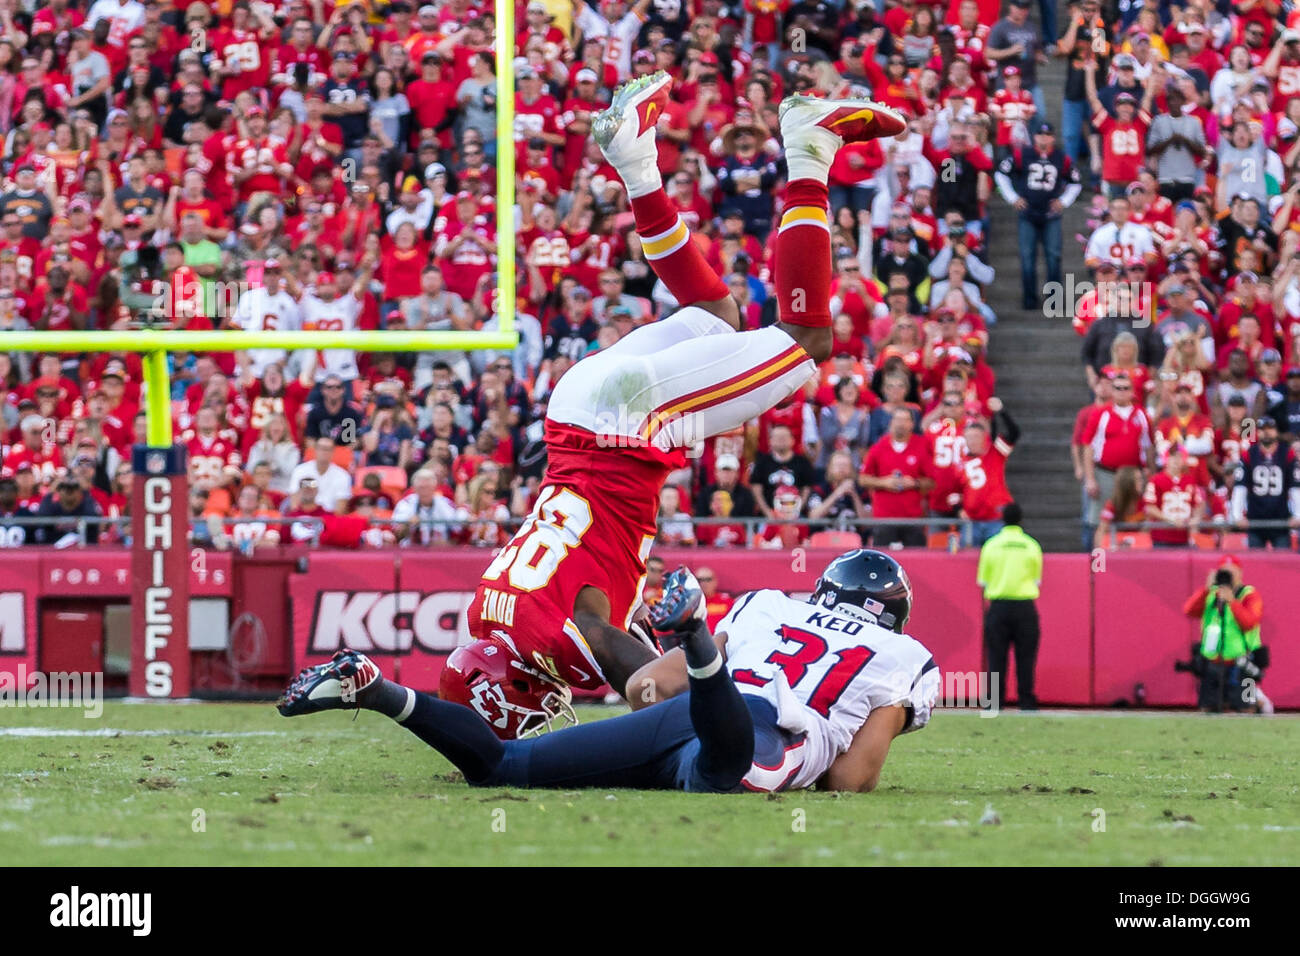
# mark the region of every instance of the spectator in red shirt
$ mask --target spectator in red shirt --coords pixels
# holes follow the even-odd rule
[[[1005,464],[1019,435],[1019,428],[1005,411],[999,398],[991,397],[987,404],[993,415],[991,426],[980,419],[970,420],[964,431],[965,450],[960,468],[959,484],[962,497],[960,517],[972,523],[964,527],[964,547],[979,547],[1002,528],[1001,512],[1003,507],[1013,500],[1006,482]]]
[[[932,488],[934,483],[931,473],[931,456],[923,438],[915,432],[914,411],[900,406],[894,410],[887,433],[869,449],[863,463],[860,483],[872,494],[872,517],[876,519],[901,518],[921,518],[924,514],[923,495]],[[902,526],[882,524],[873,529],[873,548],[925,547],[926,533],[922,526]]]
[[[1145,468],[1149,465],[1151,430],[1146,414],[1134,404],[1133,382],[1125,376],[1119,376],[1112,381],[1113,397],[1112,402],[1094,409],[1081,437],[1087,448],[1083,456],[1085,490],[1089,501],[1088,524],[1095,526],[1099,519],[1101,504],[1113,495],[1116,469],[1126,466]]]
[[[1182,445],[1174,445],[1166,456],[1164,470],[1154,475],[1147,484],[1144,499],[1146,516],[1149,520],[1173,525],[1173,528],[1156,528],[1151,531],[1152,544],[1157,547],[1186,547],[1204,512],[1204,497],[1194,478],[1186,469],[1186,453]]]

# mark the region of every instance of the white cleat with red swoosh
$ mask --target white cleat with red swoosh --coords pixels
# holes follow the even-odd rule
[[[882,104],[867,99],[831,99],[795,94],[785,98],[779,106],[779,118],[783,139],[788,142],[792,134],[816,127],[829,131],[846,143],[862,142],[878,138],[896,136],[907,127],[906,119],[896,111]]]
[[[617,89],[608,108],[596,115],[592,125],[592,133],[606,158],[613,165],[628,188],[631,198],[659,189],[662,181],[658,171],[658,156],[656,142],[656,127],[668,104],[672,77],[663,70],[631,80]]]

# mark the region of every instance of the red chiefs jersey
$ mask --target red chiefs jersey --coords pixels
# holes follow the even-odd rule
[[[1145,505],[1159,507],[1166,521],[1189,521],[1204,498],[1203,494],[1194,477],[1186,471],[1175,479],[1163,471],[1154,475],[1147,484],[1144,499]],[[1157,528],[1150,531],[1152,542],[1185,545],[1190,541],[1188,528]]]
[[[1145,147],[1147,132],[1151,124],[1151,116],[1139,109],[1128,123],[1123,123],[1106,113],[1099,113],[1093,120],[1093,125],[1102,138],[1103,161],[1102,176],[1105,181],[1116,183],[1136,182],[1145,158]]]
[[[481,244],[468,241],[461,243],[457,249],[448,256],[447,247],[468,226],[478,235],[490,242],[495,242],[495,230],[491,217],[482,213],[476,215],[472,223],[461,223],[457,217],[456,204],[452,201],[440,212],[434,222],[435,242],[434,251],[436,256],[443,261],[439,263],[443,271],[447,289],[458,294],[467,301],[473,300],[480,277],[491,271],[492,260]]]
[[[1300,95],[1300,61],[1287,61],[1284,53],[1283,62],[1278,64],[1272,109],[1276,112],[1285,113],[1288,101]]]
[[[214,228],[224,226],[226,222],[226,214],[222,206],[214,200],[205,198],[197,201],[191,201],[181,198],[175,203],[174,219],[171,225],[174,231],[179,232],[179,225],[185,215],[192,213],[197,214],[202,220],[205,228]]]
[[[19,441],[11,446],[3,461],[3,466],[8,473],[16,472],[21,465],[30,464],[37,480],[38,485],[46,485],[54,481],[63,466],[63,461],[58,444],[53,442],[45,443],[41,449],[28,448],[23,442]]]
[[[228,155],[236,139],[233,135],[218,130],[204,140],[201,150],[201,157],[197,167],[205,178],[205,188],[210,197],[223,208],[233,207],[233,188],[231,184]]]
[[[568,236],[561,230],[557,229],[549,231],[534,229],[520,233],[520,241],[525,251],[524,261],[528,264],[535,265],[540,272],[546,288],[549,292],[554,289],[570,265]]]
[[[86,290],[80,285],[70,282],[62,295],[57,297],[52,294],[48,286],[42,283],[37,286],[28,301],[28,316],[34,327],[56,331],[72,329],[71,316],[73,311],[79,312],[84,316],[88,309],[88,298]],[[48,321],[47,325],[40,325],[44,321]]]
[[[1221,346],[1232,344],[1239,338],[1238,320],[1244,315],[1253,315],[1258,319],[1260,327],[1260,341],[1265,348],[1277,348],[1277,321],[1272,304],[1257,296],[1252,305],[1245,305],[1236,295],[1230,295],[1220,305],[1217,316],[1211,320],[1215,328],[1215,341]]]
[[[975,113],[987,113],[988,105],[987,93],[974,81],[963,88],[950,86],[943,90],[939,99],[940,106],[947,105],[954,100],[958,100],[962,106],[967,106]]]
[[[1193,412],[1186,421],[1182,421],[1175,415],[1168,415],[1157,424],[1156,447],[1159,460],[1163,461],[1171,447],[1176,444],[1182,444],[1191,439],[1199,438],[1209,433],[1213,442],[1214,427],[1210,419],[1206,414]],[[1198,485],[1204,488],[1209,485],[1210,477],[1208,466],[1208,456],[1198,456],[1188,453],[1187,458],[1187,473],[1193,477]]]
[[[266,88],[269,84],[271,62],[275,54],[262,42],[257,32],[231,28],[217,32],[209,41],[215,58],[221,61],[221,68],[237,68],[238,72],[224,77],[222,81],[222,97],[227,100],[233,100],[239,93],[255,88]]]
[[[763,412],[759,418],[758,452],[762,454],[770,452],[770,435],[772,428],[778,425],[785,425],[790,429],[794,440],[793,452],[797,455],[804,455],[804,413],[805,399],[802,389],[797,391],[777,405]]]
[[[526,103],[521,93],[516,93],[514,132],[516,143],[520,145],[522,159],[522,149],[528,139],[543,134],[558,134],[560,131],[558,123],[560,112],[559,106],[553,97],[543,93],[534,103]]]
[[[411,134],[412,145],[417,145],[420,131],[427,129],[436,129],[442,124],[448,113],[456,107],[455,87],[446,79],[431,83],[419,78],[407,86],[405,93],[413,115]],[[439,134],[439,141],[445,147],[450,145],[451,130],[448,128]],[[419,62],[419,58],[413,58],[411,62]]]
[[[14,257],[17,274],[25,287],[30,288],[35,272],[35,262],[42,249],[41,240],[28,236],[23,236],[17,240],[0,240],[0,254],[11,253]]]
[[[272,60],[273,74],[283,78],[282,82],[292,85],[293,80],[292,75],[293,67],[299,62],[308,64],[309,72],[309,86],[318,87],[327,80],[327,67],[326,58],[329,52],[322,50],[312,43],[305,50],[300,50],[292,44],[282,44],[275,53]]]
[[[202,480],[216,482],[220,480],[223,469],[228,466],[240,467],[242,460],[238,447],[238,437],[232,433],[218,433],[207,438],[199,435],[194,430],[187,430],[181,434],[181,441],[185,446],[188,458],[189,477],[191,482]]]
[[[584,587],[595,587],[610,601],[610,622],[626,629],[641,592],[647,559],[656,534],[659,494],[669,473],[686,461],[681,452],[665,455],[653,449],[603,448],[592,432],[547,420],[548,465],[536,503],[528,519],[486,570],[467,613],[470,634],[477,639],[497,639],[510,644],[525,662],[549,672],[567,684],[593,690],[605,681],[572,619],[574,601]]]
[[[248,425],[241,446],[241,453],[247,456],[248,450],[261,436],[261,432],[274,414],[284,414],[288,422],[291,435],[295,440],[299,437],[299,414],[310,392],[310,388],[304,386],[296,378],[286,383],[283,393],[278,396],[263,395],[261,382],[255,381],[246,388],[244,393],[249,409]]]
[[[1017,122],[1028,123],[1037,110],[1031,92],[1023,89],[1014,93],[1005,89],[996,92],[992,101],[992,107],[999,116],[997,123],[996,144],[1000,146],[1012,146],[1012,130]]]
[[[888,433],[869,449],[864,459],[861,471],[863,475],[882,477],[897,475],[914,478],[932,477],[931,453],[926,441],[921,435],[913,434],[901,450],[896,448]],[[872,516],[879,518],[899,517],[906,518],[923,516],[922,492],[917,487],[900,491],[877,489],[872,491]]]
[[[669,199],[676,208],[683,221],[692,232],[699,230],[700,226],[712,219],[712,209],[708,202],[699,194],[698,189],[693,189],[692,196],[684,203],[675,190]]]
[[[322,121],[319,127],[315,129],[304,123],[297,128],[301,144],[297,162],[294,169],[295,175],[305,183],[310,182],[315,170],[323,166],[332,170],[337,164],[337,159],[322,147],[318,139],[341,149],[344,145],[342,130],[335,122]]]
[[[1139,225],[1146,225],[1158,239],[1164,240],[1172,237],[1174,233],[1173,224],[1173,206],[1167,198],[1158,195],[1141,211],[1135,209],[1131,212],[1129,221]]]
[[[923,433],[930,451],[933,478],[936,483],[930,494],[929,505],[931,511],[938,513],[950,513],[954,508],[956,503],[949,498],[960,493],[961,466],[966,452],[965,440],[962,436],[962,424],[940,417],[931,422]]]
[[[1215,450],[1226,471],[1230,471],[1244,456],[1254,442],[1253,433],[1244,434],[1239,426],[1229,424],[1227,428],[1216,430],[1215,439]]]
[[[976,521],[992,521],[1000,519],[1002,507],[1012,501],[1005,477],[1005,463],[1012,447],[1002,439],[997,437],[983,455],[973,456],[968,453],[960,466],[960,481],[962,496],[962,508],[970,519]]]
[[[237,169],[255,172],[237,185],[239,199],[246,201],[256,192],[284,193],[285,181],[277,171],[279,165],[288,162],[287,147],[278,137],[266,136],[259,139],[240,138],[235,141],[226,155],[227,167],[232,176]]]
[[[581,258],[573,261],[567,274],[572,276],[582,285],[590,289],[599,289],[599,274],[605,270],[615,266],[621,243],[617,236],[594,234],[580,231],[568,235],[570,248],[576,253],[589,238],[593,241]]]

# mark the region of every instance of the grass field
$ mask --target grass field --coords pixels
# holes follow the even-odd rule
[[[272,864],[831,864],[1099,865],[1292,864],[1300,857],[1300,718],[1211,718],[1199,715],[1010,713],[994,719],[940,711],[927,729],[897,741],[877,793],[700,796],[638,791],[514,791],[469,789],[439,756],[397,725],[372,713],[281,719],[269,705],[108,703],[99,721],[74,710],[0,709],[0,859],[11,865]],[[584,721],[615,712],[593,707]]]

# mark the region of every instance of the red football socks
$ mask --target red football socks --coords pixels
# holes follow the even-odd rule
[[[671,201],[663,190],[659,189],[646,195],[632,199],[631,204],[644,253],[654,271],[681,305],[720,300],[729,294],[727,287],[709,265]]]
[[[830,288],[832,273],[828,185],[823,181],[804,177],[788,183],[776,244],[775,282],[780,321],[788,324],[812,327],[831,327]]]

